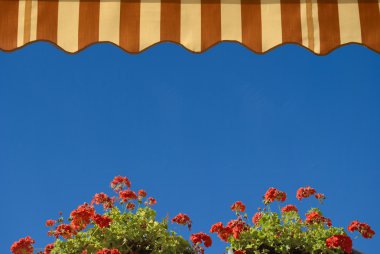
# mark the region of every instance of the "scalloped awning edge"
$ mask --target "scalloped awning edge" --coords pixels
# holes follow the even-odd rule
[[[131,53],[138,53],[160,42],[170,41],[181,45],[190,51],[200,53],[223,41],[236,41],[257,53],[264,53],[280,45],[291,43],[300,45],[319,55],[325,55],[342,45],[353,43],[365,45],[376,52],[380,52],[380,0],[234,0],[39,0],[0,0],[0,49],[4,51],[12,51],[36,41],[49,41],[68,53],[76,53],[93,44],[100,42],[110,42]]]

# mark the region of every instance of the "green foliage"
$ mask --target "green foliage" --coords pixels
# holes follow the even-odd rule
[[[156,220],[156,213],[151,207],[141,207],[137,209],[135,213],[131,212],[122,212],[115,206],[104,214],[110,217],[112,221],[109,227],[99,228],[96,224],[84,231],[80,232],[73,237],[67,240],[57,239],[51,254],[79,254],[86,249],[88,254],[94,254],[99,250],[105,248],[110,249],[117,248],[123,254],[130,254],[134,253],[143,254],[191,254],[195,253],[188,241],[179,236],[174,232],[168,230],[168,220],[165,219],[160,222]]]
[[[285,254],[289,253],[296,254],[341,254],[345,253],[339,249],[329,249],[325,243],[326,239],[337,234],[345,234],[343,228],[333,227],[328,227],[322,223],[307,224],[301,221],[301,219],[298,213],[293,211],[279,214],[267,211],[268,212],[262,212],[262,216],[259,222],[259,226],[253,226],[248,229],[250,230],[242,231],[239,238],[237,239],[231,236],[229,240],[232,249],[239,250],[245,250],[246,254],[257,254],[272,253]]]

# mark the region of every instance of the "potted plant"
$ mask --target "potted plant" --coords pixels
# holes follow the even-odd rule
[[[310,209],[306,214],[304,218],[300,215],[297,206],[290,204],[284,206],[277,212],[272,211],[270,205],[274,202],[284,202],[286,199],[286,193],[275,188],[269,188],[263,198],[265,208],[259,208],[256,214],[252,218],[252,222],[248,221],[248,216],[245,212],[246,206],[240,201],[235,202],[230,208],[236,213],[237,218],[232,220],[225,225],[221,222],[215,223],[210,230],[211,233],[216,233],[222,241],[229,243],[228,254],[234,254],[329,254],[360,253],[352,249],[352,240],[348,235],[344,228],[333,226],[331,220],[323,215],[322,210],[315,208]],[[372,238],[375,233],[368,224],[357,221],[353,221],[347,228],[348,231],[358,231],[363,238]],[[315,189],[308,186],[298,189],[296,196],[298,200],[313,196],[321,202],[325,199],[325,194],[317,193]]]
[[[188,254],[203,253],[203,244],[208,248],[211,244],[211,238],[202,232],[191,235],[192,244],[174,232],[168,229],[168,217],[160,221],[156,221],[156,211],[151,207],[156,204],[155,198],[149,197],[143,189],[136,192],[131,189],[131,184],[128,177],[116,176],[111,183],[111,187],[117,195],[111,197],[104,193],[95,194],[91,202],[82,204],[72,211],[68,220],[63,219],[62,212],[57,220],[46,220],[46,226],[50,228],[48,234],[56,239],[40,250],[38,254]],[[12,244],[11,249],[12,254],[33,254],[35,250],[33,245],[35,240],[28,236]],[[187,215],[179,213],[171,222],[191,227],[191,220]]]

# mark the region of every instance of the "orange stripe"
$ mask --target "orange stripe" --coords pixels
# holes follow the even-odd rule
[[[18,21],[18,5],[19,5],[18,1],[0,0],[0,49],[9,50],[13,49],[17,47],[17,41]]]
[[[202,0],[201,3],[201,49],[204,50],[215,44],[221,40],[221,11],[220,0]]]
[[[121,8],[120,19],[120,46],[126,50],[130,52],[134,52],[135,53],[139,52],[139,44],[140,32],[139,34],[140,26],[140,1],[130,0],[121,0],[121,5],[120,10]]]
[[[78,44],[79,50],[99,40],[99,22],[100,4],[100,0],[81,0],[79,10],[79,27]]]
[[[241,0],[241,5],[242,11],[241,9],[242,21],[242,41],[244,45],[257,52],[262,52],[262,38],[261,15],[261,9],[260,0]]]
[[[47,40],[56,43],[57,41],[58,15],[58,0],[39,0],[38,5],[37,28],[37,40]]]
[[[380,17],[379,2],[376,0],[359,0],[359,10],[361,25],[362,43],[380,52]]]
[[[340,37],[339,18],[337,0],[331,0],[327,1],[325,0],[318,0],[318,10],[320,30],[320,53],[325,54],[340,45]]]
[[[282,28],[282,37],[283,43],[289,42],[302,44],[301,18],[300,1],[298,0],[281,0],[281,6]]]
[[[181,11],[181,0],[161,0],[161,41],[169,41],[180,42],[180,33]]]

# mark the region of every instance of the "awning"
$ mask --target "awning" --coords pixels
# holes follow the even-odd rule
[[[326,54],[342,45],[350,43],[360,43],[380,53],[380,0],[184,0],[0,0],[0,50],[11,51],[35,41],[49,41],[68,52],[74,53],[98,42],[111,42],[128,52],[138,53],[160,42],[168,41],[180,44],[187,49],[194,52],[202,52],[222,41],[230,41],[239,42],[254,52],[263,53],[273,48],[286,43],[293,43],[301,45],[318,54]]]

